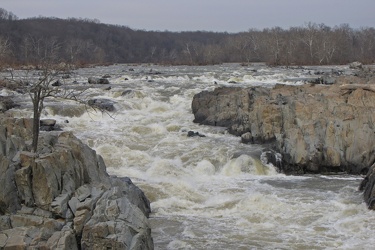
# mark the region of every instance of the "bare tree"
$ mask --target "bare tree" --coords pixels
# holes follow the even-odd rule
[[[0,59],[4,59],[4,57],[8,56],[11,52],[9,39],[7,38],[0,37]]]
[[[40,120],[46,98],[51,98],[68,100],[72,100],[85,105],[87,110],[88,106],[95,110],[99,110],[111,116],[105,106],[95,105],[91,105],[83,99],[83,93],[86,89],[77,90],[75,89],[70,89],[60,82],[59,76],[69,70],[70,65],[62,62],[60,60],[59,52],[61,48],[61,44],[54,38],[48,39],[31,39],[34,43],[34,50],[38,50],[34,54],[35,69],[29,71],[28,73],[34,72],[34,74],[29,74],[27,78],[29,86],[27,90],[31,98],[33,106],[33,127],[32,150],[35,154],[38,149],[38,142],[40,130]],[[37,78],[30,76],[35,74],[37,71]]]
[[[274,27],[276,28],[269,29],[265,29],[265,33],[267,37],[265,41],[269,49],[269,55],[271,58],[270,60],[273,65],[279,65],[281,61],[282,53],[282,48],[284,45],[283,34],[283,30],[279,27]]]
[[[375,28],[361,28],[357,33],[356,39],[357,47],[357,53],[360,57],[360,61],[364,63],[370,63],[368,64],[374,63],[375,59]]]
[[[193,64],[193,57],[192,53],[193,54],[191,50],[191,44],[187,42],[188,43],[185,43],[186,46],[184,51],[188,56],[190,65],[191,64]]]
[[[31,98],[33,106],[33,126],[32,149],[33,152],[37,152],[38,142],[40,130],[40,120],[44,105],[45,99],[51,97],[55,98],[72,99],[78,101],[79,92],[69,91],[58,84],[54,84],[58,79],[59,75],[64,69],[59,62],[58,52],[61,46],[56,39],[42,39],[30,38],[31,44],[32,46],[31,51],[36,70],[34,69],[29,71],[26,77],[28,84],[27,90]],[[32,76],[37,73],[37,78]]]
[[[313,64],[314,64],[315,51],[315,45],[317,38],[318,29],[317,24],[309,22],[310,23],[307,23],[303,33],[302,42],[307,46],[309,53],[310,59],[310,63]]]
[[[329,27],[322,24],[319,27],[319,36],[316,55],[319,62],[319,64],[323,64],[324,61],[326,64],[330,64],[334,55],[335,54],[337,49],[336,40],[334,36]]]
[[[48,97],[55,96],[60,92],[57,88],[52,86],[52,82],[55,80],[57,73],[55,70],[57,63],[57,51],[60,46],[55,39],[48,40],[39,38],[35,38],[30,36],[27,44],[32,47],[30,49],[33,55],[33,60],[36,66],[36,67],[40,69],[39,74],[39,78],[33,79],[28,83],[29,85],[28,92],[31,98],[33,106],[33,131],[32,148],[33,152],[37,152],[38,141],[40,129],[40,119],[42,111],[44,107],[44,100]]]
[[[79,60],[79,58],[83,59],[85,55],[83,54],[87,53],[92,45],[87,41],[85,41],[81,39],[71,39],[73,40],[68,40],[65,44],[65,54],[67,55],[68,61],[69,62],[72,64],[76,64]]]
[[[40,77],[36,82],[32,83],[29,92],[33,105],[33,129],[32,148],[33,152],[37,152],[38,141],[40,129],[40,119],[42,111],[44,107],[44,102],[45,98],[57,95],[59,91],[55,88],[52,88],[51,85],[54,79],[54,74],[52,70],[48,68],[44,68]]]
[[[9,20],[9,21],[13,20],[17,20],[19,18],[16,15],[11,12],[8,11],[2,8],[0,8],[0,20]]]
[[[261,53],[261,42],[260,33],[258,30],[252,29],[253,30],[249,30],[248,38],[250,43],[248,51],[248,57],[247,59],[249,63],[251,60],[256,61],[261,59],[262,58]]]

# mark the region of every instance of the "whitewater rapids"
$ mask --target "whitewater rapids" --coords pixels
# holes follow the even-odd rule
[[[66,101],[62,103],[47,102],[43,118],[54,118],[64,130],[69,130],[103,156],[110,174],[130,177],[145,193],[151,202],[152,212],[150,219],[155,249],[368,249],[375,245],[375,213],[368,210],[362,200],[362,194],[357,190],[362,177],[345,175],[327,176],[320,175],[298,176],[286,176],[277,172],[273,166],[261,161],[263,146],[241,144],[240,139],[227,133],[225,128],[201,126],[192,122],[191,102],[194,94],[220,86],[263,86],[270,87],[276,84],[304,84],[303,79],[309,78],[317,70],[332,70],[326,67],[303,69],[271,68],[261,65],[242,66],[235,64],[214,66],[166,66],[144,65],[117,65],[75,70],[70,81],[76,81],[79,86],[86,86],[87,78],[91,76],[99,77],[108,74],[111,88],[106,90],[106,86],[92,88],[85,92],[87,97],[108,99],[114,102],[116,111],[110,115],[86,110],[76,104]],[[30,116],[29,108],[14,112],[20,116]],[[198,132],[206,137],[187,137],[188,131]],[[348,70],[344,65],[334,70]],[[3,95],[19,95],[4,91]]]

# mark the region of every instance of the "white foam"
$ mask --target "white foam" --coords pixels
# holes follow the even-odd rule
[[[10,89],[3,88],[5,89],[1,89],[0,92],[0,96],[16,96],[17,94],[17,92],[9,90]]]

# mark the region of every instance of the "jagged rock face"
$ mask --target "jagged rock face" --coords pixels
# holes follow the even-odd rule
[[[336,172],[343,171],[350,173],[366,173],[375,160],[375,111],[375,91],[370,87],[365,88],[355,85],[340,85],[344,80],[338,79],[338,83],[333,85],[309,85],[297,86],[277,85],[271,89],[262,87],[246,88],[234,88],[226,87],[216,89],[212,92],[202,92],[194,96],[192,104],[192,109],[195,116],[194,122],[202,124],[227,127],[231,133],[239,136],[247,133],[245,138],[251,138],[251,142],[256,143],[274,142],[275,149],[283,155],[283,172],[290,173],[321,172],[330,171]]]
[[[29,149],[32,123],[30,119],[1,118],[0,129],[0,180],[2,184],[0,191],[0,248],[8,248],[23,249],[27,248],[58,249],[122,249],[153,249],[153,243],[147,217],[151,211],[149,202],[142,191],[127,178],[110,177],[107,173],[103,159],[93,150],[79,140],[70,132],[42,132],[40,137],[39,154],[34,154],[24,150]]]
[[[361,191],[363,191],[363,195],[365,203],[367,204],[369,209],[375,210],[375,188],[374,190],[375,184],[375,164],[371,166],[366,176],[361,183],[359,189]]]

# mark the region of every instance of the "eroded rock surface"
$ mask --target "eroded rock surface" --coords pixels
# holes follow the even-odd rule
[[[192,104],[192,109],[195,116],[195,122],[202,124],[227,127],[230,133],[243,137],[244,141],[254,143],[267,143],[272,142],[276,150],[282,154],[283,158],[282,171],[295,174],[310,172],[345,172],[357,174],[366,173],[375,160],[375,85],[353,76],[336,79],[336,84],[331,85],[309,84],[299,86],[277,85],[273,89],[263,87],[241,88],[224,87],[218,88],[211,92],[205,91],[195,95]]]
[[[120,178],[109,176],[102,158],[93,150],[79,140],[70,132],[42,132],[40,142],[38,154],[29,153],[32,123],[31,119],[19,119],[2,117],[0,125],[0,182],[2,186],[0,190],[0,249],[26,249],[30,248],[41,249],[153,249],[153,242],[147,218],[150,212],[150,203],[141,190],[133,184],[129,178]]]

